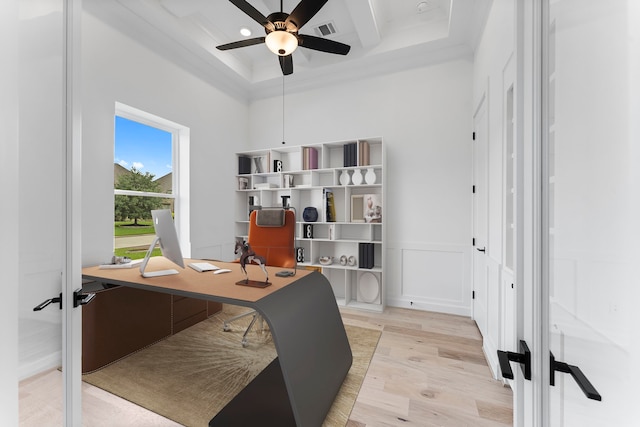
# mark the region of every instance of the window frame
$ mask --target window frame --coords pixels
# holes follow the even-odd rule
[[[150,197],[155,197],[174,200],[174,220],[183,256],[189,258],[191,253],[189,220],[190,216],[189,201],[189,157],[190,131],[188,127],[116,101],[114,116],[114,136],[115,134],[115,120],[117,116],[165,131],[172,135],[172,193],[160,193],[129,190],[114,189],[114,195],[128,195]]]

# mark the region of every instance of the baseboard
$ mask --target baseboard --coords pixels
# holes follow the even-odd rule
[[[499,366],[499,362],[497,356],[497,348],[489,343],[488,340],[484,339],[482,349],[486,360],[491,372],[492,376],[495,380],[501,380],[501,376]]]
[[[62,364],[61,350],[36,360],[25,363],[20,363],[18,370],[19,381],[23,380],[48,370],[60,367]]]
[[[420,310],[456,315],[471,317],[471,311],[468,307],[464,307],[442,303],[427,302],[421,301],[409,300],[401,298],[393,298],[387,297],[387,306]]]

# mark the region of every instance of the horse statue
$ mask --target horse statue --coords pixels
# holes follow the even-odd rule
[[[246,268],[246,263],[253,263],[258,264],[264,273],[266,278],[264,283],[268,283],[268,274],[266,268],[266,262],[265,258],[255,253],[247,242],[241,239],[237,239],[236,241],[234,253],[241,256],[239,260],[242,272],[244,273],[246,278],[245,283],[249,283],[249,279],[248,274]]]

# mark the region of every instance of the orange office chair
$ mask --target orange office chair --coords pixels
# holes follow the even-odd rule
[[[256,254],[264,257],[266,266],[271,266],[296,269],[295,246],[295,213],[294,209],[272,208],[251,211],[248,234],[248,243]],[[258,319],[260,314],[253,310],[246,313],[241,314],[224,321],[223,326],[223,331],[230,331],[230,322],[249,316],[254,316],[243,335],[242,342],[243,347],[247,347],[247,335]]]

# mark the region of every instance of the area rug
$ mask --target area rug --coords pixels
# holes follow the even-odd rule
[[[241,337],[250,319],[233,323],[230,332],[222,332],[222,320],[248,309],[225,305],[222,312],[183,331],[97,371],[83,376],[84,381],[161,415],[183,425],[191,427],[208,426],[209,421],[241,390],[277,356],[270,332],[257,330],[249,334],[248,347],[242,348]],[[345,326],[353,355],[353,364],[324,423],[326,427],[345,426],[347,422],[380,336],[380,331],[352,326]]]

